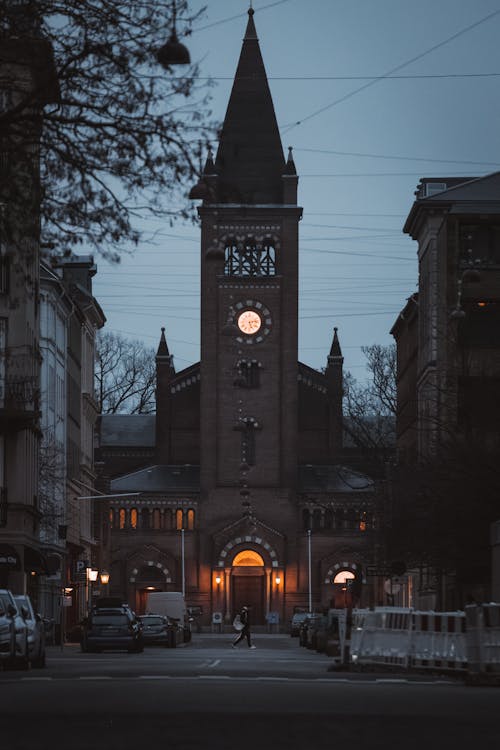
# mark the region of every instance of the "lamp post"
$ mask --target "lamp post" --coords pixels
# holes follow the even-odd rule
[[[183,598],[185,595],[185,555],[184,532],[184,528],[181,528],[181,576],[182,590]]]
[[[92,583],[97,581],[98,574],[98,570],[89,567],[86,568],[87,578],[87,610],[90,611],[92,607]]]
[[[308,543],[308,605],[309,613],[313,612],[312,611],[312,579],[311,556],[311,529],[307,529]]]

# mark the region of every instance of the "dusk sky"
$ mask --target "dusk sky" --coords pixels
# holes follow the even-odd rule
[[[300,227],[299,360],[317,369],[325,366],[334,326],[338,326],[346,369],[361,381],[366,377],[362,345],[391,343],[390,328],[417,283],[416,244],[401,232],[421,176],[480,176],[500,169],[500,5],[495,0],[284,0],[272,2],[254,2],[255,22],[286,155],[288,146],[292,146],[299,179],[299,203],[305,211]],[[93,290],[107,317],[106,329],[142,340],[149,346],[156,346],[163,325],[177,371],[199,360],[199,228],[179,222],[172,227],[156,219],[143,228],[155,237],[155,244],[145,244],[116,267],[99,258]],[[214,78],[212,117],[223,120],[247,21],[248,0],[207,0],[208,7],[186,42],[193,61],[200,61],[201,75]],[[206,3],[192,0],[194,10]]]

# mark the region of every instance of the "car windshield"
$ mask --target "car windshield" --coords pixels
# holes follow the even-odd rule
[[[7,612],[8,610],[9,605],[15,606],[10,598],[7,594],[1,594],[0,592],[0,608]]]
[[[124,614],[103,615],[97,614],[92,617],[92,624],[97,626],[110,625],[123,625],[128,623],[128,618]]]
[[[165,624],[165,622],[163,618],[159,616],[155,617],[145,617],[141,618],[142,622],[147,625],[161,625]]]

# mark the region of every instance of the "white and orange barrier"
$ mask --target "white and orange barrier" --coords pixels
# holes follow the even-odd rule
[[[352,615],[352,621],[350,647],[350,660],[353,665],[386,665],[406,668],[409,664],[412,624],[410,608],[385,607],[378,607],[372,610],[362,609],[354,609]]]
[[[473,675],[500,674],[500,603],[487,603],[489,604],[471,605],[465,607],[468,664],[469,673]]]
[[[410,657],[410,667],[421,669],[440,670],[467,670],[466,622],[464,611],[448,612],[422,611],[413,611],[411,616],[412,620],[412,631]]]

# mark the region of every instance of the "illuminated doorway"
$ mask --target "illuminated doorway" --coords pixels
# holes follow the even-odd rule
[[[351,608],[353,605],[352,584],[355,578],[355,574],[348,570],[342,570],[337,573],[333,581],[333,601],[334,608]]]
[[[232,566],[232,596],[233,612],[237,612],[245,605],[249,607],[251,624],[259,625],[264,624],[265,580],[264,560],[255,550],[245,549],[235,556]]]

